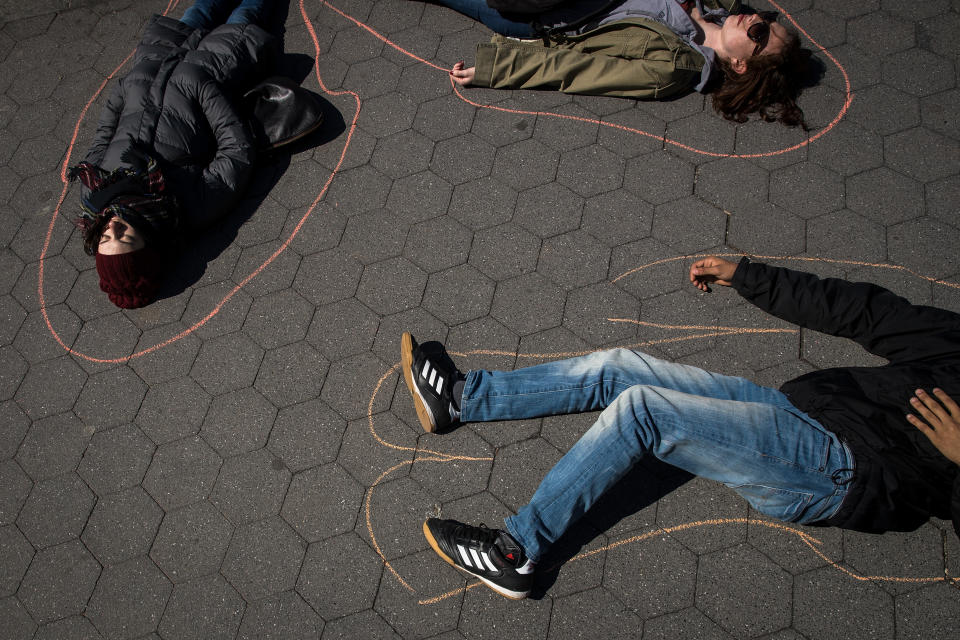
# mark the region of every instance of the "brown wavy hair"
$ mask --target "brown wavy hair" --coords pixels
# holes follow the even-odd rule
[[[810,73],[812,51],[801,47],[799,38],[795,32],[788,32],[784,48],[780,53],[753,56],[747,60],[747,68],[742,74],[735,72],[727,61],[716,58],[723,77],[722,84],[713,91],[713,107],[726,119],[740,123],[747,121],[749,114],[756,113],[766,122],[778,121],[788,126],[799,126],[808,131],[802,112],[796,101]]]

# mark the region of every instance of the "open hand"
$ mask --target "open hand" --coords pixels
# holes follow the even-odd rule
[[[910,400],[913,409],[918,413],[920,417],[911,413],[905,416],[908,421],[926,435],[931,442],[943,455],[956,464],[960,465],[960,406],[947,394],[939,388],[933,388],[933,397],[921,389],[917,389],[914,396]]]
[[[737,268],[737,264],[714,256],[710,256],[698,260],[691,265],[689,275],[690,280],[696,287],[705,292],[709,291],[709,284],[716,284],[724,286],[730,286],[734,274]]]
[[[460,86],[468,86],[473,82],[475,75],[475,67],[465,68],[465,65],[463,61],[458,61],[449,73],[453,80]]]

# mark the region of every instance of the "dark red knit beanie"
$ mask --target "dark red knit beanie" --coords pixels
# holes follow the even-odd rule
[[[152,247],[147,246],[132,252],[112,255],[96,254],[96,266],[100,279],[100,287],[114,304],[121,308],[138,308],[146,305],[153,301],[160,286],[163,263],[161,253]]]

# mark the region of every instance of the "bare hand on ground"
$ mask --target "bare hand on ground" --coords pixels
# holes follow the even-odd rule
[[[915,396],[910,399],[911,406],[920,416],[912,414],[907,414],[906,419],[926,435],[931,442],[943,455],[956,464],[960,465],[960,406],[947,394],[939,388],[933,388],[933,394],[935,398],[926,393],[923,389],[916,389]]]
[[[697,260],[691,265],[689,275],[691,283],[701,290],[707,292],[711,283],[729,287],[738,264],[713,256]]]
[[[455,64],[450,72],[452,78],[459,86],[468,86],[473,82],[475,75],[475,67],[465,68],[464,62],[460,61]]]

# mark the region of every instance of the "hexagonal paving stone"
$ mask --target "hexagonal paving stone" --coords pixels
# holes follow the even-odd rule
[[[697,588],[697,604],[698,608],[736,637],[754,636],[775,631],[788,626],[792,618],[792,581],[790,575],[757,551],[742,545],[702,556],[698,567]]]
[[[824,637],[828,635],[849,638],[894,638],[893,604],[892,598],[879,586],[871,582],[854,581],[832,567],[824,567],[795,578],[793,594],[793,628],[807,637]]]
[[[847,179],[847,203],[849,208],[869,218],[886,225],[918,217],[923,214],[923,200],[921,186],[915,181],[885,167],[882,167]]]
[[[324,628],[324,622],[295,591],[288,591],[281,594],[248,604],[237,637],[242,640],[252,640],[256,638],[270,639],[311,640],[319,637]]]
[[[220,456],[224,457],[261,448],[265,443],[277,413],[276,408],[256,390],[244,389],[214,398],[204,422],[200,435]]]
[[[228,640],[234,638],[241,621],[245,606],[244,601],[221,575],[213,575],[175,585],[157,631],[164,637],[174,637],[186,640]]]
[[[164,510],[174,509],[203,499],[208,496],[213,487],[223,460],[199,437],[192,437],[159,446],[155,453],[142,485]]]
[[[522,275],[502,283],[497,287],[491,311],[492,316],[520,335],[534,333],[560,324],[563,311],[563,291],[537,272]]]
[[[372,606],[379,581],[376,577],[383,571],[382,561],[354,532],[309,545],[297,583],[297,591],[325,620],[364,610]],[[338,589],[329,589],[331,583],[337,583]]]
[[[151,386],[148,391],[135,421],[155,443],[161,444],[188,436],[198,432],[210,402],[210,396],[195,382],[187,377]]]
[[[128,367],[120,367],[90,376],[85,385],[77,401],[75,411],[87,426],[97,429],[131,422],[137,414],[147,390],[146,384]]]
[[[338,248],[346,251],[355,259],[363,264],[371,264],[387,258],[398,257],[402,252],[406,236],[409,230],[409,224],[399,220],[396,212],[386,209],[377,209],[352,216],[350,216]],[[384,233],[385,229],[390,229],[390,233]]]
[[[582,231],[574,231],[562,235],[546,239],[541,247],[538,271],[565,289],[572,289],[596,283],[606,278],[610,252],[592,236]]]
[[[69,357],[61,357],[31,366],[14,397],[30,418],[35,420],[71,409],[83,386],[87,377],[81,368]]]
[[[284,462],[285,466],[295,472],[320,464],[334,460],[338,451],[341,437],[346,427],[346,422],[319,398],[285,408],[278,415],[270,434],[268,448]]]
[[[334,463],[315,468],[299,473],[294,477],[284,502],[281,514],[307,541],[313,542],[349,531],[356,525],[364,488],[345,472],[342,467]]]
[[[240,527],[236,532],[223,562],[222,573],[248,602],[294,588],[306,545],[281,518],[272,518]]]
[[[275,458],[265,449],[260,449],[225,460],[216,484],[210,498],[211,502],[235,524],[240,525],[279,513],[283,498],[290,482],[291,474],[279,459]]]
[[[69,615],[83,612],[101,572],[100,566],[78,539],[39,550],[18,589],[18,597],[36,621],[43,623]]]
[[[404,256],[428,273],[432,273],[466,263],[473,235],[468,229],[451,218],[445,216],[423,222],[412,227],[404,248]]]
[[[694,174],[694,166],[668,153],[658,152],[628,160],[625,170],[624,185],[626,189],[635,193],[648,202],[658,204],[679,198],[691,194]]]
[[[349,299],[316,309],[307,337],[308,342],[315,346],[328,360],[334,360],[366,350],[371,346],[379,324],[379,320],[376,314],[355,299]]]
[[[896,597],[896,620],[898,632],[907,637],[946,637],[960,625],[960,614],[956,606],[957,599],[956,590],[945,584],[932,584],[920,590]]]
[[[21,468],[35,480],[50,478],[66,472],[75,470],[91,438],[91,432],[73,413],[65,413],[33,422],[22,441],[15,457]]]
[[[264,358],[254,386],[261,392],[278,408],[302,402],[315,397],[319,394],[328,369],[328,363],[315,349],[305,342],[300,342],[268,351]]]
[[[243,334],[233,334],[205,341],[191,370],[191,376],[207,391],[212,394],[218,394],[252,386],[265,351]]]
[[[576,229],[579,225],[582,213],[583,199],[568,189],[559,185],[553,184],[530,189],[521,193],[518,199],[514,221],[536,235],[545,238]]]
[[[956,82],[955,78],[951,77],[954,72],[953,64],[922,48],[915,48],[883,60],[883,78],[885,82],[905,92],[922,97],[955,87]]]
[[[401,221],[413,223],[443,214],[449,204],[453,187],[442,178],[430,171],[426,171],[418,174],[397,180],[393,183],[387,201],[387,208],[394,212]]]
[[[216,572],[220,566],[234,530],[233,526],[207,501],[201,501],[166,514],[151,548],[150,556],[172,581],[179,582]]]
[[[889,136],[884,139],[884,154],[890,167],[914,179],[925,182],[942,178],[956,173],[956,168],[960,162],[960,143],[933,132],[922,126]]]
[[[68,541],[79,536],[94,505],[96,498],[79,477],[73,471],[65,474],[41,481],[35,484],[17,519],[17,525],[36,547],[42,548]]]
[[[493,282],[471,265],[460,265],[447,270],[430,275],[422,306],[436,316],[450,325],[456,325],[486,315],[489,311],[495,288]]]
[[[817,217],[807,221],[807,234],[806,251],[816,256],[834,258],[873,261],[884,260],[884,228],[864,217],[847,210],[840,210]]]
[[[12,595],[16,592],[35,554],[34,548],[18,529],[12,525],[0,527],[0,598]]]
[[[317,306],[352,297],[356,291],[363,268],[357,260],[342,250],[336,249],[310,255],[303,259],[293,287],[309,301]]]
[[[111,493],[140,484],[147,470],[156,447],[136,426],[128,425],[95,434],[85,452],[78,469],[79,474],[93,491],[101,498]]]
[[[313,306],[293,290],[285,290],[255,299],[243,324],[243,331],[265,349],[270,349],[302,340],[305,336],[313,314]]]
[[[11,524],[15,521],[24,503],[27,499],[33,486],[32,482],[14,460],[0,461],[0,484],[4,489],[0,494],[0,526]]]
[[[647,236],[650,232],[652,219],[652,208],[645,200],[622,189],[617,191],[599,195],[587,200],[584,206],[581,224],[581,229],[589,233],[609,247],[615,246]]]
[[[924,275],[941,277],[958,272],[956,256],[951,248],[951,238],[956,238],[957,228],[930,218],[918,218],[890,227],[887,231],[887,253],[891,261],[908,267]]]
[[[132,638],[155,631],[174,586],[146,556],[139,556],[121,564],[105,568],[85,614],[94,624],[111,638]]]
[[[490,174],[492,167],[496,148],[471,132],[458,137],[441,141],[437,145],[430,163],[430,169],[439,176],[451,184],[457,185],[482,178]]]
[[[83,531],[82,538],[85,545],[103,565],[114,565],[141,555],[148,553],[159,528],[164,513],[141,487],[133,487],[124,491],[100,498]]]
[[[556,600],[551,619],[551,639],[578,638],[587,629],[604,637],[637,637],[642,623],[639,617],[627,608],[603,588],[596,588]]]
[[[28,369],[28,364],[16,349],[12,347],[2,347],[0,350],[0,397],[4,400],[9,400],[13,397],[21,383]]]
[[[358,299],[372,309],[383,315],[387,315],[417,306],[421,299],[426,281],[426,274],[414,264],[403,258],[396,258],[368,266],[365,270],[357,295]]]
[[[516,142],[498,149],[496,155],[493,171],[493,176],[518,190],[527,189],[552,182],[556,176],[559,158],[559,154],[536,140],[529,139]]]
[[[652,232],[655,237],[679,252],[689,254],[722,244],[727,218],[723,211],[695,197],[688,197],[657,206],[654,216]]]
[[[842,180],[835,174],[814,164],[803,164],[776,171],[771,175],[770,200],[774,203],[803,217],[808,218],[838,210],[844,206],[844,192]]]
[[[486,228],[506,222],[512,217],[518,193],[512,188],[493,178],[487,177],[469,183],[456,185],[447,212],[465,225],[475,230]]]
[[[17,638],[32,638],[37,627],[22,603],[15,597],[0,599],[0,630],[6,637]]]
[[[476,232],[469,262],[475,267],[493,280],[501,280],[535,270],[540,246],[538,238],[513,224],[508,224]]]
[[[379,139],[370,161],[375,168],[392,178],[398,178],[417,173],[428,168],[434,149],[434,144],[430,139],[411,129],[407,129]]]
[[[680,610],[694,604],[697,556],[668,536],[658,536],[613,551],[605,567],[603,585],[622,601],[644,618]]]
[[[590,197],[617,189],[623,184],[624,162],[622,158],[599,145],[593,145],[562,153],[557,173],[557,181],[582,196]]]

